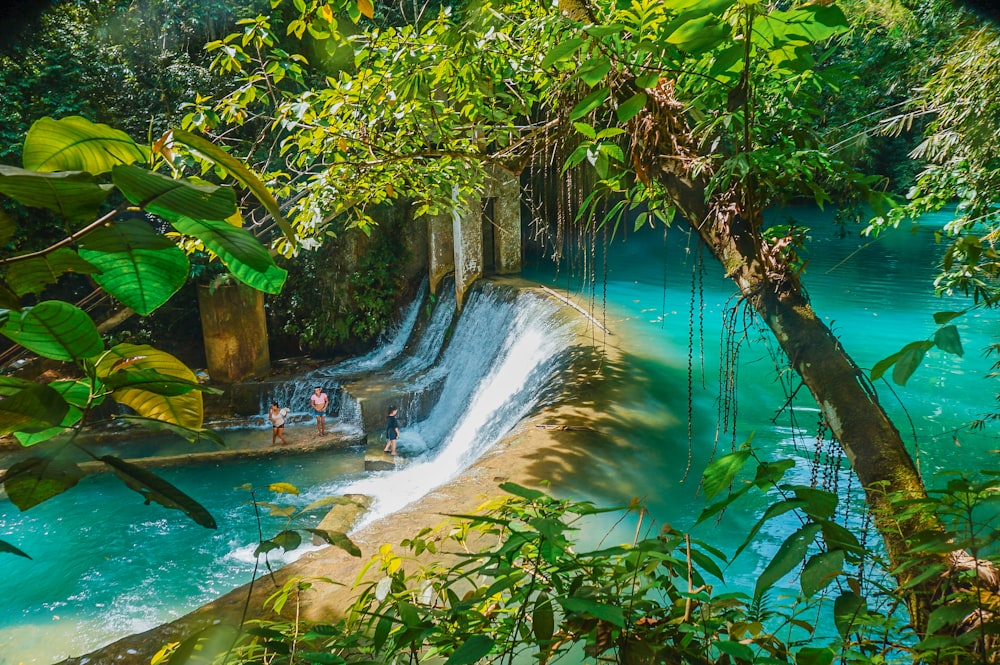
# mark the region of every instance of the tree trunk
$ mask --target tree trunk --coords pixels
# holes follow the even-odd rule
[[[656,180],[664,189],[682,217],[722,264],[728,277],[734,281],[743,296],[773,332],[792,365],[814,397],[833,434],[837,437],[864,489],[893,568],[907,558],[905,538],[937,524],[932,516],[899,519],[888,499],[894,492],[913,498],[925,497],[923,483],[898,431],[881,406],[870,381],[812,309],[795,272],[782,256],[780,243],[767,243],[758,232],[759,211],[742,212],[734,192],[717,192],[707,201],[708,174],[692,175],[688,165],[697,152],[683,118],[683,106],[673,98],[672,84],[662,80],[658,88],[650,92],[647,108],[637,117],[633,156],[636,171],[645,181]],[[916,591],[910,603],[911,621],[921,633],[926,625],[927,600],[932,592],[931,583]],[[909,567],[897,575],[898,583],[905,584],[921,567]]]

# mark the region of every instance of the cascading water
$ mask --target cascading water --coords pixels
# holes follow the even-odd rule
[[[568,347],[571,337],[570,326],[560,322],[556,305],[534,293],[522,293],[512,298],[510,291],[487,285],[473,293],[456,327],[451,342],[432,372],[445,375],[442,395],[426,420],[411,424],[400,433],[399,446],[401,453],[420,455],[398,471],[377,474],[351,482],[338,482],[316,488],[308,499],[330,494],[359,493],[373,497],[373,505],[357,528],[399,509],[453,478],[493,445],[536,405],[560,362],[560,351]]]
[[[399,361],[393,372],[396,377],[406,377],[431,367],[442,350],[446,333],[453,321],[456,312],[457,306],[454,290],[446,282],[442,289],[442,293],[438,298],[433,312],[423,332],[414,349]]]

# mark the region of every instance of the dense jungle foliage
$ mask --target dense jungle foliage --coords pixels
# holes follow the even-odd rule
[[[236,627],[217,628],[219,653],[249,662],[401,662],[443,657],[449,665],[532,657],[544,663],[567,650],[580,659],[670,663],[995,662],[999,594],[992,549],[995,482],[987,470],[928,493],[870,384],[885,374],[904,384],[930,348],[960,354],[955,311],[942,311],[934,339],[914,341],[864,374],[811,310],[798,280],[806,234],[762,224],[763,209],[798,199],[845,206],[845,219],[870,220],[868,233],[886,232],[923,212],[955,204],[955,218],[939,234],[947,248],[937,285],[941,293],[971,293],[978,309],[996,302],[997,127],[1000,48],[996,28],[944,0],[886,3],[863,0],[806,3],[717,0],[494,2],[385,6],[365,0],[272,0],[267,4],[145,1],[57,3],[0,52],[0,107],[5,118],[0,189],[5,199],[4,336],[48,358],[75,363],[82,378],[53,385],[4,381],[3,430],[29,445],[84,423],[93,406],[108,397],[134,407],[149,423],[201,437],[200,386],[181,362],[152,348],[106,344],[89,317],[60,296],[40,299],[65,271],[86,275],[141,314],[153,313],[180,290],[192,269],[186,251],[219,258],[240,281],[274,295],[287,276],[264,247],[293,263],[334,235],[377,227],[372,210],[406,202],[412,217],[445,212],[482,186],[489,164],[541,182],[550,170],[593,185],[571,203],[565,224],[687,223],[737,285],[747,305],[770,326],[855,467],[886,550],[878,555],[833,519],[837,496],[782,481],[787,462],[756,460],[748,448],[718,458],[705,473],[706,519],[748,491],[775,491],[777,497],[749,537],[776,515],[795,511],[802,523],[766,567],[753,591],[714,597],[704,574],[720,577],[727,555],[669,531],[616,548],[579,554],[565,535],[573,518],[597,510],[508,485],[516,496],[447,532],[460,548],[471,529],[484,530],[496,547],[411,574],[388,549],[377,562],[385,572],[340,624],[266,623],[247,632],[233,648]],[[35,461],[4,474],[10,500],[28,508],[74,485],[79,476],[69,467]],[[115,458],[101,458],[138,491],[211,527],[199,504]],[[304,311],[295,333],[327,344],[374,334],[369,317],[322,320],[323,312]],[[788,614],[769,612],[766,595],[775,580],[798,568],[803,598]],[[177,647],[171,665],[206,657],[217,636],[200,635]],[[396,285],[361,265],[356,291],[389,294]],[[114,281],[115,271],[147,274],[156,252],[155,289]],[[305,286],[290,297],[322,311],[331,305]],[[420,555],[439,546],[423,532],[404,544]],[[163,223],[156,230],[125,216],[134,207]],[[305,581],[276,595],[277,610],[312,582]],[[835,626],[834,636],[816,643],[815,629],[824,620]],[[384,317],[385,298],[354,304]],[[281,533],[259,550],[298,545]],[[100,225],[119,214],[112,233]]]

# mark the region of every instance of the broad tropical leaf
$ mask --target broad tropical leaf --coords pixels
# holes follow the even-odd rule
[[[53,427],[59,426],[66,416],[70,408],[60,393],[48,386],[39,384],[32,384],[7,397],[0,401],[0,436],[17,432],[38,432]]]
[[[280,292],[288,272],[276,266],[268,250],[246,230],[234,227],[224,222],[191,219],[186,217],[170,220],[176,230],[183,234],[197,238],[210,250],[217,255],[237,279],[247,285],[267,293],[276,294]]]
[[[138,145],[125,133],[100,123],[94,123],[80,116],[71,116],[58,120],[45,116],[34,123],[27,134],[24,144],[22,158],[25,169],[36,171],[84,171],[96,175],[110,171],[114,165],[147,161],[148,151]]]
[[[471,665],[478,662],[488,654],[490,653],[495,643],[493,639],[485,635],[479,634],[473,634],[462,645],[457,648],[445,662],[445,665]]]
[[[49,209],[58,213],[67,220],[75,221],[94,217],[111,190],[111,186],[98,184],[92,174],[79,171],[41,172],[31,171],[0,164],[0,192],[28,207]]]
[[[28,447],[55,437],[64,432],[69,428],[79,423],[84,413],[77,406],[70,405],[66,414],[58,425],[35,432],[14,432],[14,436],[22,446]]]
[[[8,397],[19,392],[23,389],[35,385],[35,382],[8,375],[0,375],[0,397]]]
[[[196,501],[165,480],[147,470],[110,455],[105,455],[99,459],[109,466],[126,485],[143,496],[147,504],[154,501],[167,508],[182,511],[198,524],[207,528],[215,529],[218,525],[210,513]]]
[[[203,156],[223,169],[250,191],[272,216],[289,242],[293,244],[297,243],[294,231],[282,214],[279,205],[263,182],[243,163],[226,152],[216,145],[204,138],[184,130],[174,129],[172,133],[174,140],[185,145]]]
[[[112,179],[129,201],[154,214],[170,219],[183,215],[200,219],[225,220],[236,212],[235,194],[231,188],[193,183],[183,179],[176,179],[132,165],[123,165],[112,168]]]
[[[108,225],[87,235],[81,243],[80,255],[102,270],[95,279],[107,292],[141,315],[149,314],[163,304],[185,284],[191,266],[186,254],[167,238],[155,232],[144,221],[132,219]]]
[[[964,354],[959,332],[955,325],[947,325],[938,329],[935,334],[934,341],[936,346],[946,352],[961,356]]]
[[[801,564],[809,547],[812,543],[814,538],[821,531],[821,525],[816,523],[808,523],[787,538],[756,581],[754,597],[759,597],[785,575]]]
[[[114,391],[111,396],[117,401],[130,407],[140,416],[178,425],[190,430],[200,430],[203,422],[203,403],[201,393],[196,390],[180,395],[172,396],[164,395],[138,388],[124,387]],[[138,370],[153,370],[161,374],[196,383],[196,376],[189,368],[172,355],[147,345],[118,344],[103,355],[96,365],[97,376],[102,379],[126,367]]]
[[[811,557],[803,569],[800,578],[801,590],[806,597],[810,597],[826,586],[842,573],[845,556],[843,549],[819,553]]]
[[[750,450],[740,450],[727,454],[712,461],[703,472],[702,487],[705,493],[706,499],[710,499],[729,486],[735,477],[750,457]]]
[[[105,385],[114,390],[126,388],[140,388],[159,395],[170,396],[183,395],[195,390],[204,392],[221,393],[218,389],[208,386],[203,386],[197,382],[161,373],[155,370],[138,368],[133,364],[124,369],[113,372],[103,379]]]
[[[64,492],[77,484],[84,474],[76,464],[58,458],[32,457],[12,465],[0,479],[11,502],[21,510],[26,510]]]
[[[95,356],[103,350],[104,346],[97,328],[87,314],[75,306],[63,301],[44,301],[22,312],[10,312],[8,321],[0,328],[0,333],[33,352],[47,358],[68,361]]]
[[[100,268],[89,262],[68,248],[59,248],[51,253],[11,264],[6,275],[7,282],[13,291],[20,297],[30,293],[41,293],[47,286],[57,283],[60,277],[67,272],[74,272],[80,274],[94,274],[100,272]]]
[[[0,245],[6,244],[13,238],[15,231],[15,223],[7,213],[5,210],[0,209]]]

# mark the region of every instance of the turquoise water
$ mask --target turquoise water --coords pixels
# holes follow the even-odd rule
[[[573,472],[552,479],[557,494],[619,504],[638,496],[658,523],[689,529],[704,505],[697,485],[708,461],[749,439],[764,458],[790,457],[798,461],[789,478],[807,485],[813,477],[818,413],[805,388],[800,391],[791,410],[779,411],[794,380],[776,367],[772,336],[740,313],[736,339],[740,341],[735,409],[721,400],[720,365],[723,361],[723,315],[733,312],[735,287],[721,276],[719,264],[705,254],[702,283],[694,282],[695,304],[690,450],[688,424],[688,357],[693,268],[698,265],[698,250],[680,230],[645,229],[610,244],[606,264],[600,253],[589,260],[598,268],[594,283],[564,264],[556,276],[549,266],[531,268],[525,277],[550,284],[571,295],[606,323],[613,335],[594,329],[594,344],[614,346],[624,354],[621,363],[604,368],[609,384],[594,400],[603,415],[594,426],[606,435],[567,449]],[[934,335],[933,312],[961,309],[969,304],[964,298],[940,299],[933,294],[933,279],[940,254],[932,230],[948,219],[945,215],[925,217],[915,232],[897,231],[875,240],[859,237],[855,226],[843,237],[831,214],[804,207],[780,213],[774,217],[794,216],[799,224],[811,228],[804,281],[815,310],[835,332],[859,365],[867,369],[908,343]],[[906,386],[878,384],[879,394],[931,485],[940,470],[997,468],[997,442],[991,432],[971,433],[965,425],[995,406],[996,381],[984,378],[990,363],[982,352],[1000,333],[1000,321],[995,313],[981,312],[957,319],[965,351],[964,358],[932,350]],[[790,517],[770,523],[751,548],[727,569],[727,583],[748,592],[767,560],[800,524]],[[695,532],[724,551],[734,552],[763,508],[762,500],[750,500],[733,507],[720,522],[700,526]],[[862,495],[842,459],[840,472],[822,463],[814,472],[850,504]],[[636,522],[628,521],[614,533],[614,539],[631,538]],[[860,524],[854,517],[849,526],[856,530]]]

